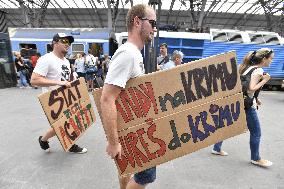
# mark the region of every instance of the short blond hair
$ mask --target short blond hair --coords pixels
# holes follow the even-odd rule
[[[146,10],[148,6],[144,4],[138,4],[134,6],[128,11],[126,18],[126,26],[128,31],[132,31],[133,27],[133,22],[135,17],[137,16],[138,18],[142,18],[146,16]]]

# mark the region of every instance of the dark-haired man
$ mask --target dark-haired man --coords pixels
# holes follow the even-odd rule
[[[159,70],[162,68],[159,68],[170,61],[170,56],[168,55],[168,51],[167,47],[168,47],[166,43],[162,43],[161,45],[160,43],[160,56],[157,57],[157,70]]]
[[[53,36],[52,45],[53,51],[39,58],[33,72],[31,79],[31,84],[34,86],[41,86],[43,92],[54,89],[59,86],[63,86],[70,87],[71,85],[70,80],[71,74],[70,63],[65,57],[71,44],[74,40],[73,36],[69,36],[64,33],[58,33]],[[38,142],[39,140],[40,147],[44,150],[49,150],[49,144],[48,139],[55,136],[55,132],[53,128],[49,128],[45,134],[39,137]],[[69,152],[76,153],[86,153],[88,149],[79,147],[78,145],[74,144],[69,150]]]

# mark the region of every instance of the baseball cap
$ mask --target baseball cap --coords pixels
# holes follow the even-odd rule
[[[53,40],[51,40],[57,42],[60,40],[58,39],[67,38],[68,39],[70,43],[74,42],[74,37],[72,36],[68,36],[67,34],[63,33],[58,33],[53,36]]]

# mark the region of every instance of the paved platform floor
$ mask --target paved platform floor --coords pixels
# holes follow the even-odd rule
[[[106,142],[101,122],[98,120],[77,143],[88,148],[88,154],[73,154],[65,153],[55,137],[49,142],[52,149],[51,153],[46,153],[39,148],[38,137],[50,127],[36,96],[42,91],[38,89],[28,89],[10,88],[0,90],[0,189],[115,189],[119,188],[115,164],[105,153]],[[284,189],[284,91],[263,91],[261,97],[264,105],[259,111],[262,129],[261,150],[261,156],[271,161],[275,164],[268,169],[257,167],[249,163],[250,158],[249,141],[249,134],[247,133],[226,140],[222,146],[230,155],[226,157],[210,155],[211,147],[200,150],[194,153],[158,166],[157,179],[155,183],[148,186],[149,189],[254,189]]]

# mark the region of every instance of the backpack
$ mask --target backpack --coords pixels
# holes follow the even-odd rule
[[[255,67],[251,69],[247,74],[243,75],[240,76],[241,81],[242,89],[244,100],[244,104],[245,110],[249,108],[253,105],[253,100],[255,99],[257,100],[259,93],[261,89],[259,89],[254,92],[254,96],[252,97],[249,96],[247,92],[249,90],[249,86],[251,79],[251,75],[254,70],[258,68],[259,67]]]

